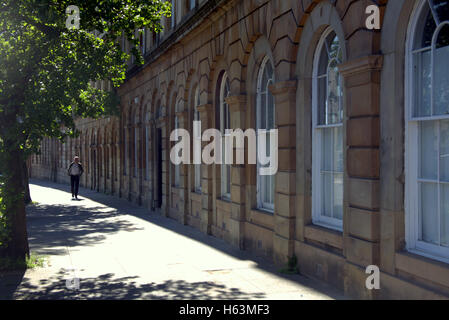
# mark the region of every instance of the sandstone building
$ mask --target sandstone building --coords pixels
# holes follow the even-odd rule
[[[142,39],[146,65],[137,67],[130,61],[127,81],[120,89],[122,117],[77,121],[81,136],[64,144],[48,139],[44,140],[41,154],[31,157],[31,176],[67,182],[66,169],[73,155],[80,155],[85,168],[82,186],[124,198],[226,241],[242,249],[257,252],[281,265],[296,255],[301,273],[330,283],[352,297],[371,299],[427,298],[449,298],[449,0],[333,0],[178,0],[174,2],[174,18],[165,20],[166,30],[160,35],[145,33]],[[192,132],[193,120],[200,120],[203,128],[279,129],[279,171],[274,177],[257,175],[259,165],[173,165],[170,161],[170,134],[174,128],[184,128]],[[365,9],[376,2],[381,10],[381,30],[367,30]],[[368,265],[378,265],[381,271],[381,290],[368,290],[365,285]]]

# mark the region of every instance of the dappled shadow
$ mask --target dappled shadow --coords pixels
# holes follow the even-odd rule
[[[0,272],[0,300],[7,300],[12,299],[14,292],[15,292],[22,281],[25,273],[25,270],[21,271],[13,272]]]
[[[106,238],[108,234],[124,231],[130,232],[141,230],[125,219],[120,219],[121,214],[116,210],[112,208],[96,207],[89,207],[62,205],[44,205],[39,204],[27,206],[27,219],[29,240],[34,253],[54,255],[66,254],[64,247],[88,246],[97,244]]]
[[[131,277],[115,278],[113,274],[108,273],[95,278],[80,279],[79,286],[79,290],[68,289],[66,285],[67,274],[62,270],[58,274],[46,280],[42,280],[39,285],[31,284],[28,279],[24,279],[17,290],[11,298],[14,299],[42,299],[59,300],[82,299],[115,300],[119,299],[132,300],[140,299],[151,300],[210,300],[214,299],[223,300],[241,300],[262,299],[266,296],[262,293],[245,293],[239,289],[227,287],[223,285],[210,282],[189,282],[182,280],[168,280],[161,283],[156,283],[138,284],[138,277]]]

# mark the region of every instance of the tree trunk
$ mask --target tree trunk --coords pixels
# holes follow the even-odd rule
[[[26,161],[23,161],[23,184],[25,192],[24,196],[24,200],[25,204],[26,205],[30,204],[32,201],[30,193],[29,184],[28,165],[27,167]]]
[[[4,164],[5,173],[4,197],[6,218],[7,222],[7,227],[9,231],[9,238],[6,242],[6,246],[4,249],[4,253],[11,258],[24,260],[29,254],[29,247],[28,242],[24,196],[25,190],[23,182],[23,172],[24,164],[23,153],[19,148],[8,150],[8,154],[6,156],[6,160]]]

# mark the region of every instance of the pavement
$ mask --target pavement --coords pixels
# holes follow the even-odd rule
[[[0,299],[98,299],[155,300],[316,300],[345,299],[341,292],[321,282],[299,275],[288,275],[280,273],[278,268],[268,261],[251,253],[239,250],[219,239],[206,235],[195,229],[159,215],[152,214],[145,209],[121,199],[81,188],[80,193],[81,201],[72,201],[68,186],[45,181],[31,180],[30,187],[33,204],[27,207],[28,236],[32,253],[45,256],[46,265],[41,268],[0,275]]]

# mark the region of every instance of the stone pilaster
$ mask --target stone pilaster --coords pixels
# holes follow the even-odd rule
[[[179,191],[178,214],[178,221],[185,225],[187,224],[188,202],[188,194],[189,190],[188,185],[188,164],[184,164],[180,166],[180,180]],[[188,130],[188,113],[185,111],[181,112],[177,112],[176,115],[179,121],[179,128]]]
[[[339,70],[344,79],[345,91],[345,110],[346,118],[345,125],[346,133],[345,140],[346,144],[344,213],[344,254],[347,260],[347,270],[353,270],[346,275],[345,288],[349,295],[372,299],[376,293],[367,291],[362,283],[358,283],[365,278],[362,273],[368,265],[380,265],[380,249],[379,242],[380,236],[379,193],[380,159],[379,151],[380,129],[379,125],[380,75],[383,60],[382,56],[374,55],[365,57],[347,62],[340,66]],[[355,268],[359,272],[353,272]]]
[[[231,242],[233,245],[244,250],[245,228],[246,217],[245,213],[246,209],[245,202],[246,202],[245,187],[246,173],[245,164],[237,164],[235,160],[237,152],[242,152],[245,156],[245,162],[247,161],[246,152],[247,148],[240,149],[234,144],[233,148],[234,156],[234,163],[231,167],[231,215],[229,223]],[[243,95],[228,97],[226,101],[230,109],[231,129],[240,129],[244,131],[246,130],[246,115],[245,111],[247,107],[247,97]]]
[[[201,231],[207,234],[211,234],[212,219],[213,191],[213,165],[209,165],[201,164],[201,174],[202,196],[202,210],[200,216],[200,227]],[[213,128],[213,112],[211,104],[206,104],[196,107],[200,113],[200,118],[202,126],[202,133],[209,128]],[[202,142],[202,150],[207,144],[207,142]]]
[[[275,99],[276,117],[276,127],[279,131],[279,149],[278,154],[279,166],[275,181],[275,203],[274,226],[273,253],[275,263],[284,264],[294,255],[294,248],[296,213],[296,132],[296,81],[282,81],[269,87]]]

